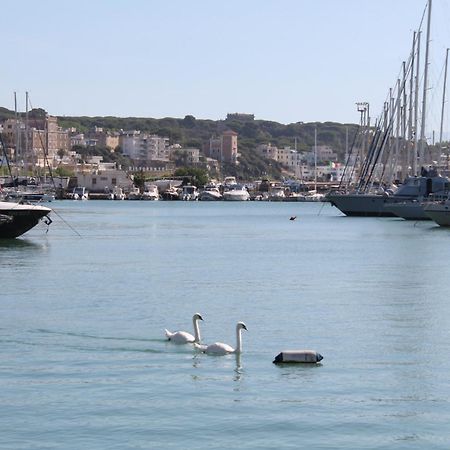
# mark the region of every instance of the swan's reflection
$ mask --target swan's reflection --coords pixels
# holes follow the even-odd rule
[[[240,382],[243,376],[244,370],[243,370],[241,354],[237,353],[233,355],[228,355],[221,357],[213,358],[217,361],[225,362],[225,364],[221,364],[222,369],[229,369],[233,368],[233,375],[232,380],[236,382]],[[195,353],[192,358],[192,365],[193,369],[197,371],[202,369],[202,364],[205,370],[205,363],[202,353]],[[202,376],[199,372],[191,375],[192,380],[197,381],[203,380],[209,377],[206,375]],[[235,360],[233,365],[230,364],[232,358]]]
[[[241,353],[236,353],[235,356],[235,363],[236,361],[234,372],[235,372],[234,381],[241,381],[242,375],[243,375],[243,371],[241,359]]]

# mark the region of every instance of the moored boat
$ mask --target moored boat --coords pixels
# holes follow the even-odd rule
[[[52,221],[48,216],[52,209],[39,205],[31,205],[0,201],[0,239],[6,239],[15,238],[20,236],[28,231],[38,224],[40,220],[46,218],[49,225]]]

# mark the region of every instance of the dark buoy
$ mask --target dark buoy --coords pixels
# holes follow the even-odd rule
[[[316,363],[320,362],[323,358],[321,354],[313,350],[287,350],[283,351],[276,356],[273,363],[277,364],[284,363]]]

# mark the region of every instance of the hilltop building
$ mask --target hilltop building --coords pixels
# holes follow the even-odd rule
[[[215,159],[220,162],[235,164],[239,163],[238,162],[238,140],[237,142],[238,134],[232,130],[228,130],[223,132],[219,138],[215,137],[211,137],[208,143],[204,147],[203,149],[206,156]]]
[[[240,113],[228,113],[226,119],[227,120],[234,120],[246,122],[247,121],[254,121],[255,118],[254,114]]]

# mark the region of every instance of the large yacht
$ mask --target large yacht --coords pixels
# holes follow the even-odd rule
[[[420,213],[420,201],[426,198],[433,193],[444,192],[448,190],[449,182],[447,178],[436,176],[429,177],[424,176],[418,177],[410,177],[393,192],[385,191],[378,193],[331,193],[327,195],[327,199],[347,216],[366,216],[393,217],[397,216],[402,208],[404,215],[411,219],[416,219]]]

